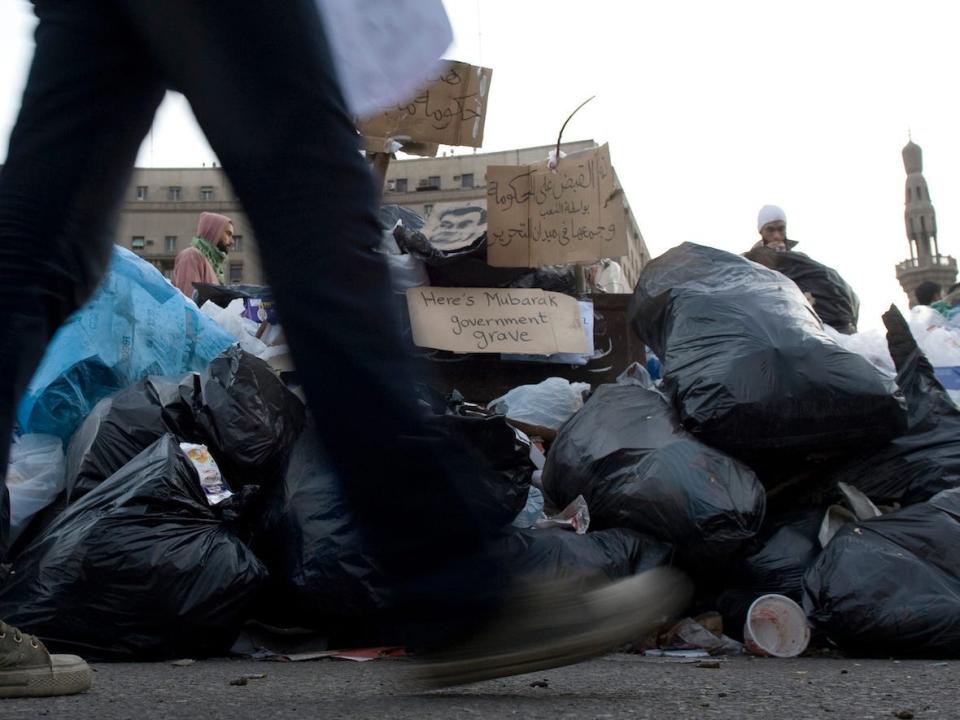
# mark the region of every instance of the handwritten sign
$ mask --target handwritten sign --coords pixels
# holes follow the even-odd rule
[[[491,166],[487,167],[488,264],[501,267],[537,267],[545,265],[592,261],[627,255],[626,219],[620,190],[615,181],[608,144],[561,158],[556,172],[550,170],[546,163],[524,166]]]
[[[473,66],[465,63],[450,62],[436,79],[409,101],[374,114],[360,124],[360,131],[364,136],[378,138],[394,138],[400,141],[408,140],[415,143],[436,143],[454,146],[482,147],[487,100],[493,69]]]
[[[514,353],[548,355],[561,352],[584,353],[589,350],[588,343],[577,300],[567,295],[534,289],[418,287],[407,289],[407,300],[414,340],[418,346],[464,353]]]

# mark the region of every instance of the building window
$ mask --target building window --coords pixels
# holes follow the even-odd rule
[[[169,236],[165,236],[165,251],[168,253],[175,253],[176,249],[177,241],[177,236],[167,235]]]
[[[432,187],[439,189],[441,183],[440,176],[429,176],[427,184]]]
[[[468,173],[461,176],[461,188],[465,189],[474,187],[474,176],[472,173]]]
[[[229,281],[232,283],[240,283],[243,279],[243,262],[231,262],[229,268]]]
[[[408,191],[408,182],[406,178],[397,178],[395,181],[395,191],[398,192],[404,193]]]
[[[917,186],[916,189],[916,196],[918,200],[922,200],[922,197],[921,186]]]
[[[132,249],[143,249],[145,246],[145,238],[142,236],[133,236],[132,238],[131,245]]]
[[[136,194],[137,200],[142,201],[146,200],[148,195],[148,186],[137,186],[137,192]]]
[[[423,214],[424,212],[424,217],[428,217],[431,213],[433,208],[433,204],[425,204]]]
[[[203,201],[212,201],[214,196],[214,190],[212,186],[202,186],[200,190],[200,199]]]
[[[182,188],[179,186],[168,186],[168,201],[176,202],[181,200],[181,194]]]
[[[230,252],[242,252],[242,244],[243,236],[235,234],[233,237],[233,245]]]

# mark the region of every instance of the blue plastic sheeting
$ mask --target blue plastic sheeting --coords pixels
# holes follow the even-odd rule
[[[949,367],[935,367],[934,372],[937,379],[943,386],[947,390],[960,390],[960,366],[953,366]]]
[[[89,303],[73,314],[55,335],[18,408],[17,417],[21,432],[55,434],[66,442],[99,400],[149,375],[171,375],[200,370],[235,341],[231,336],[190,302],[151,265],[128,250],[115,246],[108,275]]]

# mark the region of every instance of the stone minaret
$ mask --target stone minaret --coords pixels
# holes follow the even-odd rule
[[[910,259],[897,265],[897,278],[908,297],[911,307],[916,303],[915,290],[922,281],[933,280],[945,290],[956,281],[957,262],[951,257],[940,255],[937,240],[937,228],[935,211],[931,201],[926,181],[922,173],[922,149],[910,140],[902,151],[903,162],[907,174],[905,194],[905,208],[904,215],[906,231],[910,246]]]

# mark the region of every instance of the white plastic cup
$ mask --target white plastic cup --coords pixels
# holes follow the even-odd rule
[[[774,594],[769,594],[760,597],[752,603],[748,612],[744,630],[745,645],[748,651],[756,655],[783,658],[796,657],[803,653],[807,647],[810,639],[810,629],[805,614],[799,605],[785,596]]]

